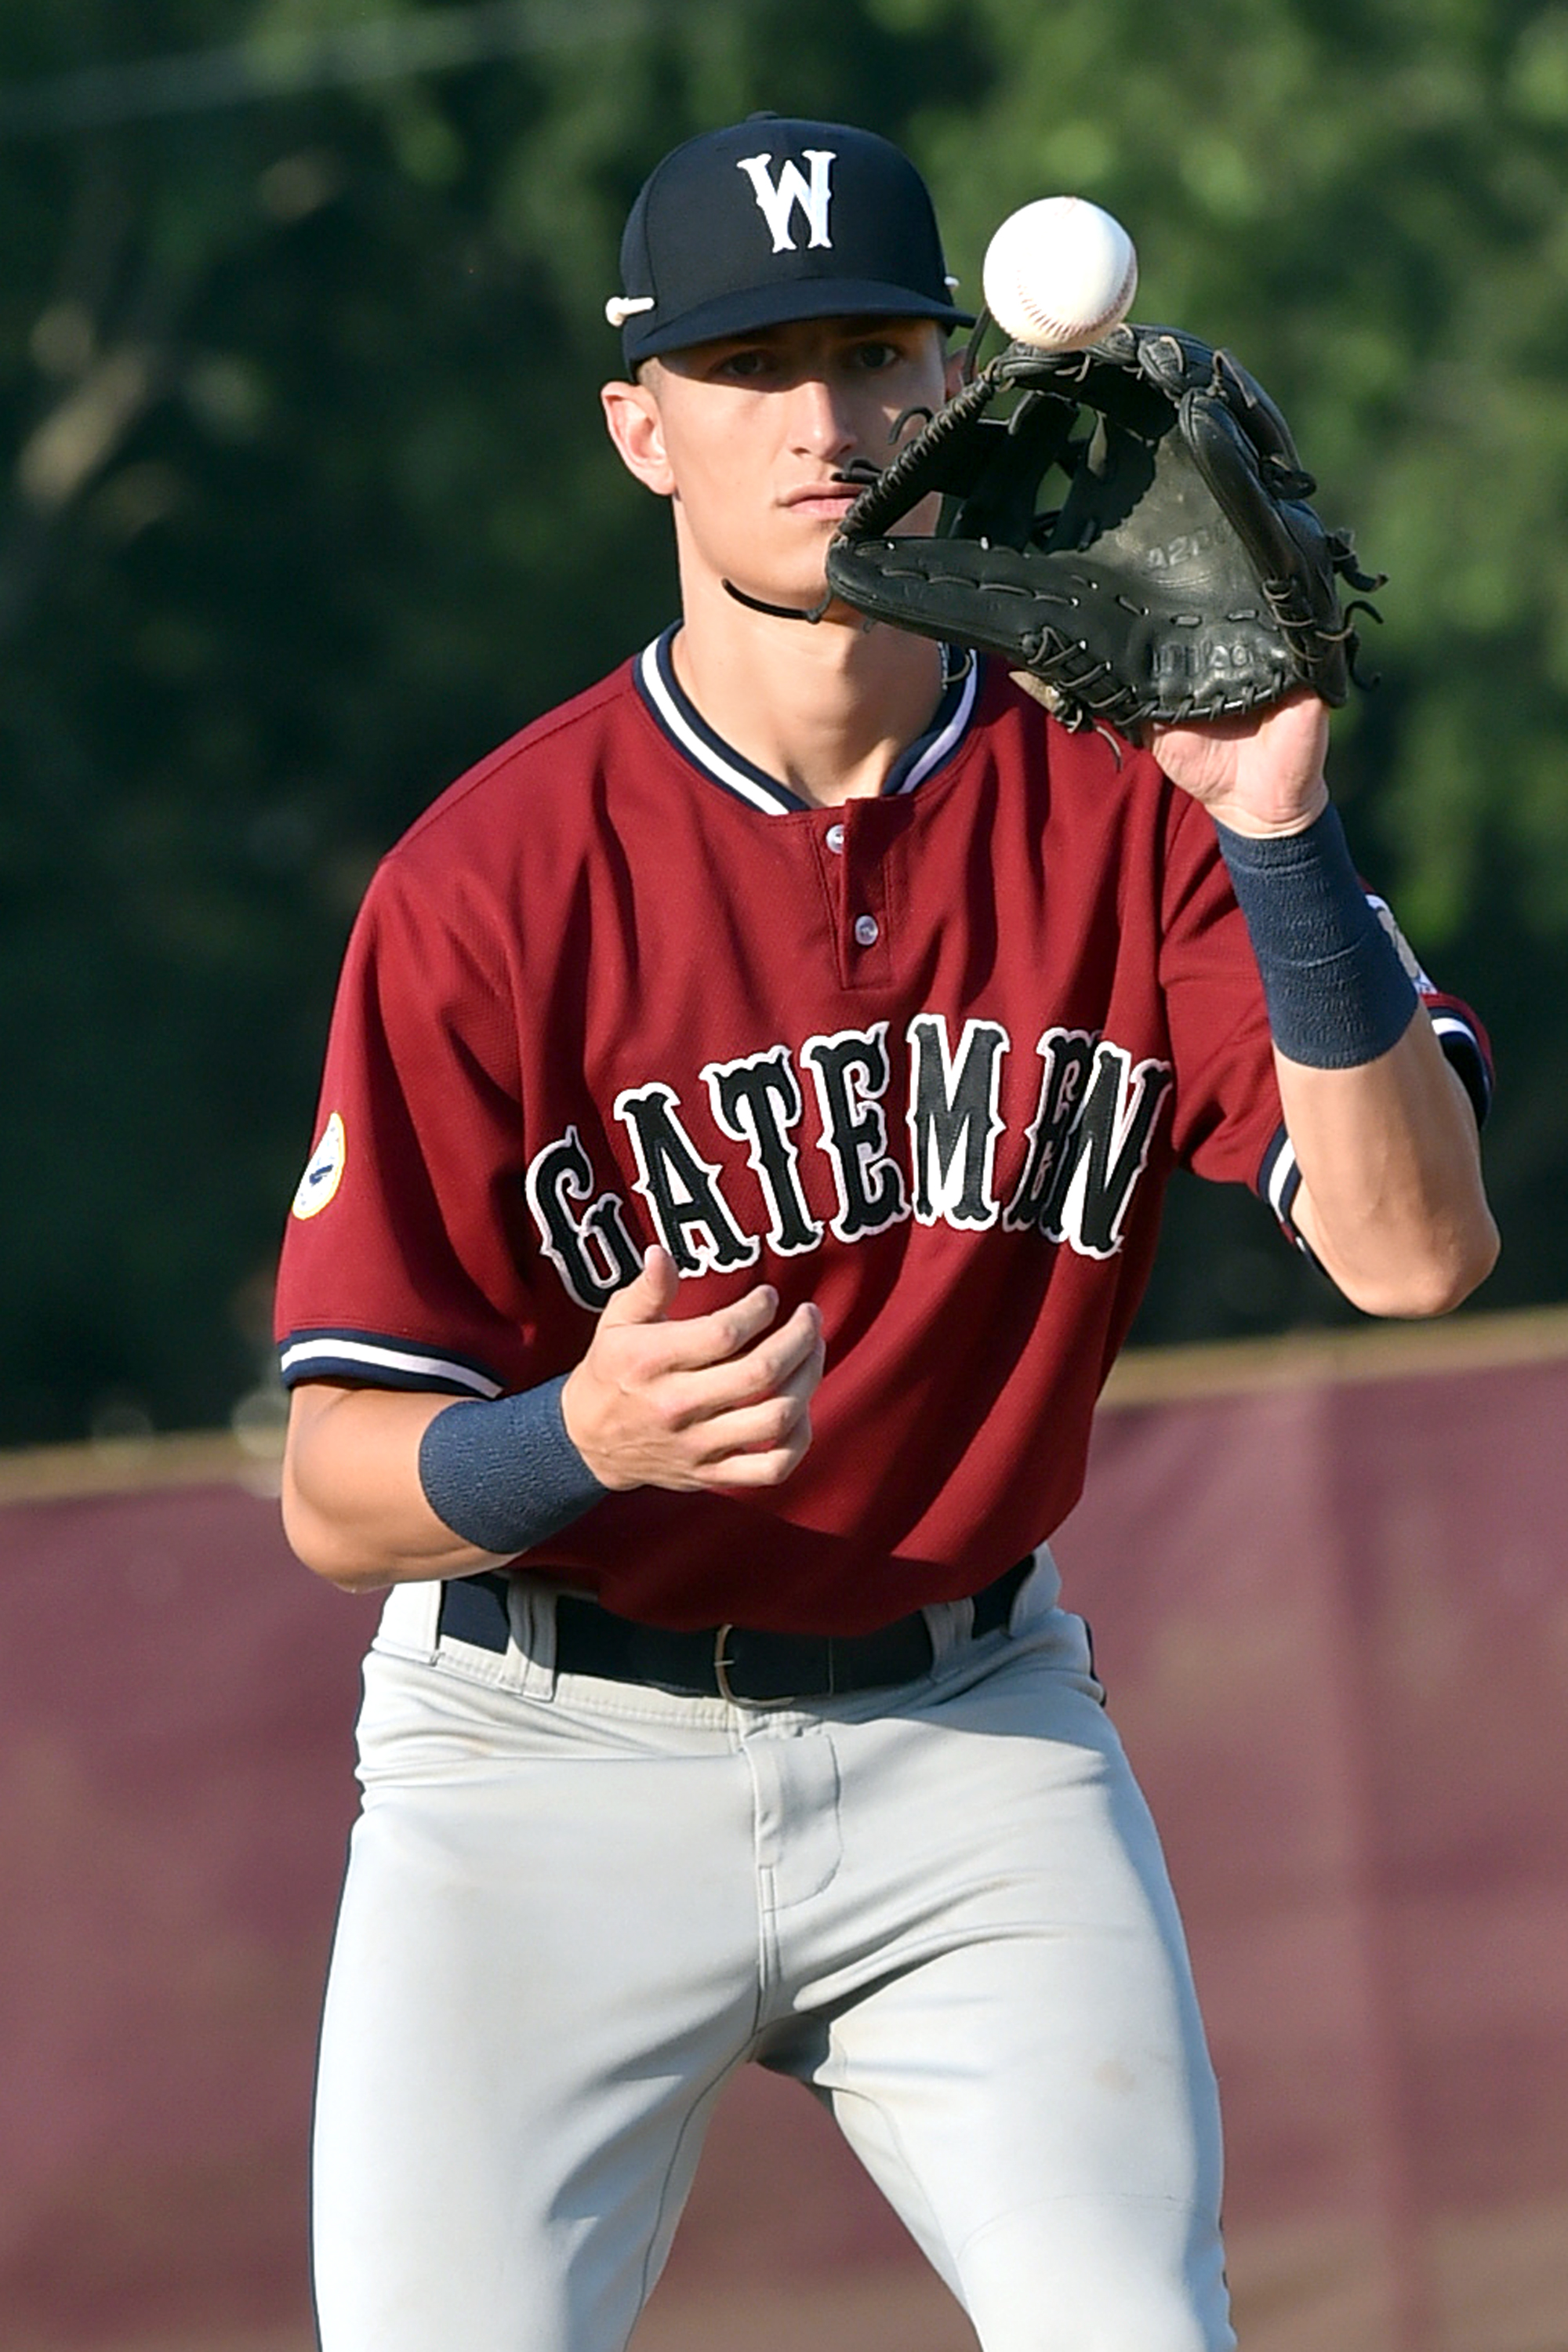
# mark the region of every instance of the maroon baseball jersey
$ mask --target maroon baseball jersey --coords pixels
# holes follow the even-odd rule
[[[326,1058],[321,1133],[289,1218],[277,1302],[284,1376],[490,1396],[537,1383],[579,1361],[600,1308],[657,1238],[683,1275],[679,1312],[700,1313],[762,1279],[823,1311],[826,1358],[809,1453],[784,1485],[763,1495],[613,1495],[529,1556],[530,1564],[646,1622],[854,1632],[980,1588],[1052,1531],[1079,1493],[1092,1407],[1145,1287],[1166,1178],[1176,1164],[1263,1190],[1287,1223],[1293,1186],[1258,977],[1207,815],[1140,752],[1056,726],[994,667],[968,664],[877,798],[807,805],[714,736],[674,678],[669,637],[503,747],[439,799],[380,866],[350,943]],[[1482,1053],[1464,1009],[1431,996],[1450,1051],[1479,1084]]]

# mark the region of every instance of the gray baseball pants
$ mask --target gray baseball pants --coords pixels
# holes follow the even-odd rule
[[[752,2058],[811,2085],[970,2316],[985,2352],[1228,2352],[1216,2100],[1179,1922],[1155,1834],[1094,1680],[1082,1622],[1058,1608],[1056,1572],[1043,1549],[1005,1630],[972,1641],[967,1603],[931,1610],[934,1671],[904,1688],[768,1709],[553,1672],[550,1596],[518,1579],[505,1656],[437,1635],[437,1586],[396,1588],[367,1663],[360,1735],[364,1807],[354,1832],[323,2021],[313,2183],[317,2294],[323,2352],[621,2352],[668,2252],[714,2104],[734,2069]]]

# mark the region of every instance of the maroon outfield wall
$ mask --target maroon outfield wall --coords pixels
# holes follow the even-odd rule
[[[1561,2352],[1568,2343],[1568,1318],[1552,1314],[1272,1349],[1173,1353],[1130,1361],[1100,1423],[1089,1494],[1058,1543],[1071,1601],[1089,1615],[1115,1711],[1160,1817],[1190,1930],[1227,2110],[1233,2274],[1250,2352]],[[353,1795],[349,1734],[359,1654],[374,1607],[330,1593],[289,1562],[256,1472],[221,1441],[174,1441],[128,1462],[80,1453],[0,1463],[0,2336],[10,2352],[305,2352],[303,2150],[316,2000]],[[969,2333],[805,2096],[748,2074],[721,2105],[689,2213],[637,2350],[962,2352]]]

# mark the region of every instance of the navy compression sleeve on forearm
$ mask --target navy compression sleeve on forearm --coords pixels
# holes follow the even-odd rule
[[[509,1557],[527,1551],[577,1518],[608,1492],[589,1469],[565,1428],[562,1406],[564,1375],[521,1393],[491,1401],[459,1400],[438,1412],[425,1430],[419,1450],[419,1475],[424,1494],[437,1515],[456,1535],[484,1550]]]
[[[1409,1024],[1419,999],[1392,940],[1369,903],[1351,859],[1337,810],[1331,804],[1310,827],[1291,836],[1259,838],[1240,835],[1216,822],[1215,830],[1262,979],[1273,1040],[1286,1058],[1307,1066],[1346,1069],[1375,1060],[1395,1045]]]

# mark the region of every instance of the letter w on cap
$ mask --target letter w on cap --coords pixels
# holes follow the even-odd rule
[[[757,203],[772,233],[773,253],[797,250],[790,232],[792,213],[798,203],[810,227],[809,247],[831,247],[827,216],[831,196],[829,169],[835,159],[835,151],[802,151],[811,169],[809,184],[793,158],[784,161],[776,184],[769,180],[767,168],[772,161],[771,152],[738,160],[737,167],[750,178]]]

